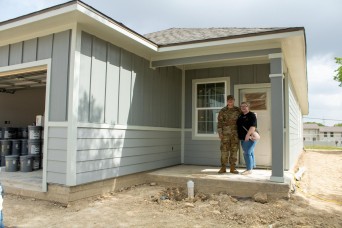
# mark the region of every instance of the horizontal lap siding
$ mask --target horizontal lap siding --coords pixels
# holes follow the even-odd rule
[[[185,150],[184,162],[185,164],[204,165],[213,165],[215,166],[220,165],[220,160],[221,156],[220,151],[220,144],[219,140],[192,140],[192,132],[186,132],[185,137],[185,145],[184,152]]]
[[[180,164],[181,160],[180,131],[153,131],[131,130],[98,129],[80,128],[78,130],[77,157],[76,171],[77,173],[77,184],[87,183],[88,182],[130,174],[168,166]]]
[[[302,116],[301,111],[297,100],[291,85],[289,85],[289,167],[286,167],[290,169],[295,165],[295,164],[300,152],[301,152],[303,147],[302,128],[302,120],[301,122]]]
[[[47,156],[47,164],[46,168],[47,174],[47,182],[49,183],[66,184],[66,174],[67,152],[67,127],[49,127],[47,143],[47,147],[48,151]]]

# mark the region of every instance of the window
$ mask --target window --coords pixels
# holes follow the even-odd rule
[[[244,101],[246,101],[250,103],[250,110],[267,110],[267,93],[265,92],[261,92],[263,93],[257,92],[259,93],[248,93],[244,94]]]
[[[217,139],[217,117],[219,112],[226,104],[226,97],[229,92],[229,78],[212,78],[210,79],[205,79],[193,80],[193,136],[203,139],[204,137]]]
[[[334,137],[334,132],[330,132],[330,137]]]
[[[324,137],[327,137],[327,132],[324,132]]]

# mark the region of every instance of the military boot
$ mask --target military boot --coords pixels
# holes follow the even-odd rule
[[[222,166],[220,170],[219,169],[218,173],[226,173],[226,166]]]
[[[240,174],[239,173],[236,169],[235,166],[235,164],[231,165],[230,166],[230,173],[236,174]]]

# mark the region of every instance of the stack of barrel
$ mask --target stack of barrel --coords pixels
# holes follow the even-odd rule
[[[23,172],[30,172],[33,170],[37,170],[41,168],[42,141],[41,137],[42,131],[42,126],[29,126],[27,127],[22,127],[18,128],[10,127],[5,127],[1,128],[0,133],[0,142],[1,162],[1,166],[5,166],[5,170],[8,172],[15,172],[19,170]]]

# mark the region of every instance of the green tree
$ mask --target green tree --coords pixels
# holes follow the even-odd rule
[[[333,125],[336,127],[342,127],[342,123],[338,123]]]
[[[334,81],[335,80],[340,83],[339,86],[342,87],[342,58],[336,57],[335,58],[336,62],[339,66],[337,70],[335,70],[336,74],[334,77]]]
[[[322,124],[323,123],[311,122],[305,122],[305,124],[317,124],[319,126],[326,126]]]

